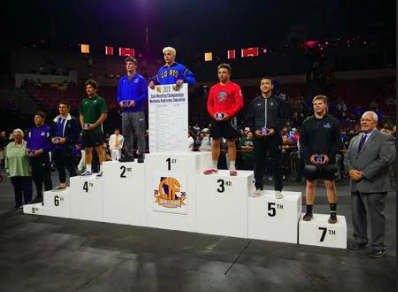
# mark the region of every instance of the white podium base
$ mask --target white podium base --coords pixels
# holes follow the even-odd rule
[[[23,205],[23,212],[24,214],[39,215],[47,215],[46,211],[42,203],[36,203],[34,204],[29,204]]]
[[[121,163],[117,161],[104,162],[103,189],[103,220],[110,223],[127,224],[132,225],[145,226],[145,163],[129,162],[125,163]]]
[[[96,173],[91,176],[87,177],[78,176],[70,178],[71,218],[95,221],[103,221],[103,178],[96,178]]]
[[[333,224],[329,224],[328,221],[329,215],[319,214],[313,214],[313,219],[310,221],[302,221],[302,216],[299,225],[299,243],[307,245],[346,249],[347,247],[347,227],[346,220],[344,216],[337,216],[337,223]]]
[[[258,197],[249,197],[248,214],[248,237],[250,238],[271,241],[284,242],[297,244],[298,240],[298,223],[301,215],[302,201],[302,197],[301,192],[293,192],[283,191],[283,199],[275,199],[275,191],[263,191],[263,195]]]
[[[46,215],[50,216],[66,218],[70,218],[70,214],[71,210],[70,205],[71,202],[69,188],[66,189],[61,191],[54,192],[50,191],[48,191],[44,192],[44,207],[46,211]]]
[[[196,222],[197,218],[196,211],[196,175],[204,170],[211,162],[211,153],[195,152],[189,152],[185,153],[156,153],[146,155],[145,163],[146,165],[146,189],[145,198],[146,208],[146,225],[150,227],[165,229],[178,230],[192,232],[196,232]]]
[[[247,229],[248,218],[247,217],[248,197],[253,188],[253,171],[238,171],[238,176],[230,176],[228,170],[219,170],[217,174],[209,175],[201,174],[197,175],[197,232],[211,234],[245,238],[248,236]]]

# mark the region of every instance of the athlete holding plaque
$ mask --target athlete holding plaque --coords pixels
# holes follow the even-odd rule
[[[81,176],[88,176],[92,174],[91,166],[92,164],[92,151],[94,146],[99,158],[100,170],[96,177],[102,177],[103,172],[102,165],[105,159],[102,146],[103,142],[103,130],[102,125],[107,117],[107,106],[105,100],[97,94],[98,84],[93,80],[87,80],[85,84],[88,97],[82,100],[79,109],[80,116],[79,117],[82,128],[82,143],[85,149],[86,170]]]
[[[247,118],[247,124],[254,134],[253,141],[255,165],[254,170],[256,190],[252,196],[261,196],[263,189],[264,166],[267,156],[270,158],[270,164],[274,177],[275,191],[275,195],[277,199],[283,198],[282,191],[283,186],[282,151],[282,137],[279,131],[284,127],[286,120],[286,111],[284,101],[273,94],[273,79],[269,77],[263,77],[260,82],[261,95],[252,100],[249,106]]]
[[[207,104],[207,109],[212,119],[210,135],[213,139],[212,144],[212,166],[203,173],[207,175],[218,173],[218,161],[220,153],[220,146],[222,138],[227,139],[228,151],[230,162],[229,172],[231,176],[237,176],[237,171],[235,166],[236,160],[236,148],[235,141],[238,134],[236,115],[243,107],[243,98],[240,86],[235,83],[230,81],[231,73],[231,68],[229,64],[220,64],[218,67],[218,75],[219,83],[210,88]]]

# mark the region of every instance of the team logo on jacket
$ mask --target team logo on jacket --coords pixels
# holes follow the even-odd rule
[[[223,91],[220,91],[218,95],[218,99],[220,102],[224,101],[227,97],[227,92]]]
[[[182,186],[179,180],[173,177],[160,177],[160,181],[158,185],[158,188],[154,190],[154,196],[156,199],[156,203],[161,206],[168,208],[180,208],[185,205],[186,193],[181,190]]]
[[[331,128],[331,127],[330,123],[326,123],[324,126],[324,128]]]

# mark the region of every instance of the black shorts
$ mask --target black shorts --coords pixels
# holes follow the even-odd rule
[[[103,133],[94,132],[90,131],[83,131],[82,134],[82,144],[84,148],[92,147],[96,147],[102,145],[104,141],[103,134]]]
[[[237,127],[237,120],[235,116],[231,119],[226,121],[221,121],[212,120],[210,132],[210,137],[216,138],[235,139],[239,134]]]
[[[337,176],[336,175],[338,170],[336,166],[334,165],[318,165],[306,164],[303,171],[303,175],[306,179],[311,181],[319,179],[327,180],[331,180],[331,181],[335,180]]]

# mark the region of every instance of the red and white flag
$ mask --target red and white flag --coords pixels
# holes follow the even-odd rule
[[[235,59],[236,55],[235,57],[235,50],[228,50],[227,53],[227,58],[230,59]]]
[[[119,56],[127,56],[134,57],[135,55],[135,49],[131,48],[119,48]]]
[[[241,54],[242,54],[242,58],[249,57],[255,57],[259,56],[259,48],[257,47],[253,47],[255,48],[248,48],[242,49]]]
[[[114,50],[113,47],[109,46],[105,46],[105,55],[112,55],[114,54]]]

